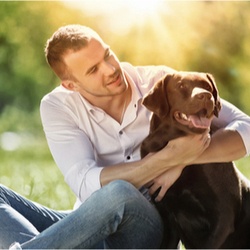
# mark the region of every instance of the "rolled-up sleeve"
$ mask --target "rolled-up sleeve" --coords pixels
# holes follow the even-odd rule
[[[213,124],[217,127],[222,128],[223,126],[226,130],[230,130],[237,131],[240,135],[242,139],[247,152],[246,155],[247,157],[250,153],[250,117],[232,104],[224,100],[220,100],[222,101],[222,109],[219,114],[219,117],[213,120]]]
[[[87,160],[75,164],[75,165],[71,166],[69,170],[65,173],[65,180],[68,185],[69,185],[76,195],[81,202],[84,202],[92,193],[101,188],[100,181],[100,174],[102,170],[102,167],[98,167],[96,166],[94,161],[90,160],[89,163]]]

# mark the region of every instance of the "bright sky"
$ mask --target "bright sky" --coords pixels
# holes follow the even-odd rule
[[[152,19],[157,16],[157,12],[161,10],[164,0],[93,0],[71,1],[63,0],[66,4],[79,9],[81,8],[86,11],[91,15],[103,14],[107,17],[108,23],[107,23],[110,27],[115,29],[119,27],[119,29],[123,29],[130,28],[131,24],[135,24],[139,25],[147,19]]]

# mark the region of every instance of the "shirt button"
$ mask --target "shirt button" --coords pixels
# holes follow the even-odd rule
[[[130,160],[132,158],[129,156],[127,156],[127,160]]]
[[[119,131],[119,134],[122,135],[123,133],[123,131]]]

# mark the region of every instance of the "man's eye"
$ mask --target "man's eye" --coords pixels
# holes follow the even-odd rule
[[[97,67],[93,67],[90,71],[89,74],[95,73],[97,71]]]
[[[108,51],[105,55],[105,59],[108,59],[111,55],[111,51]]]

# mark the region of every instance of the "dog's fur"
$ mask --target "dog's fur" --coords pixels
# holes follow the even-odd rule
[[[250,248],[250,187],[248,181],[237,169],[231,161],[226,163],[215,163],[187,166],[178,179],[169,189],[161,202],[157,202],[156,205],[163,219],[165,228],[163,248],[176,248],[180,239],[186,248],[208,248],[212,249],[219,248]],[[213,115],[218,116],[221,106],[219,95],[214,79],[210,74],[191,72],[177,72],[172,74],[167,75],[157,83],[143,100],[143,104],[153,112],[150,125],[150,132],[147,138],[143,142],[141,148],[141,156],[144,157],[150,152],[155,152],[163,148],[172,139],[191,133],[202,133],[211,123]]]

